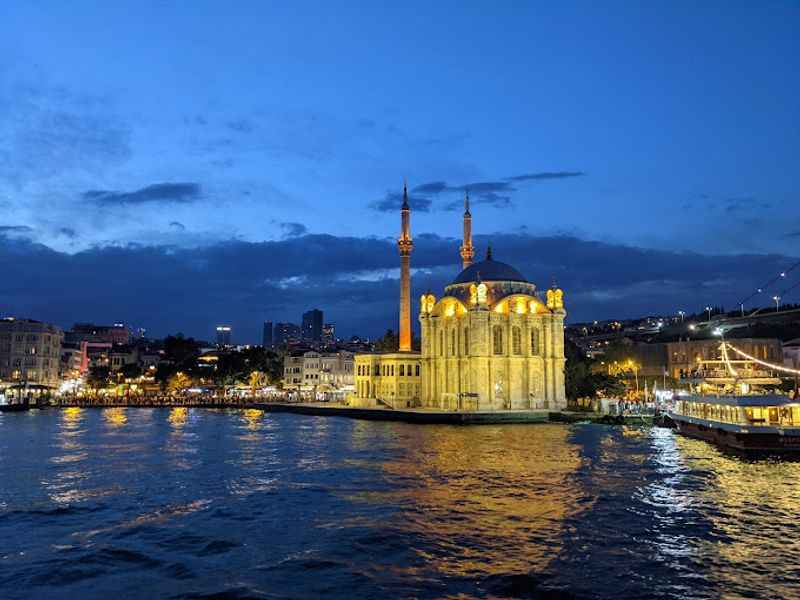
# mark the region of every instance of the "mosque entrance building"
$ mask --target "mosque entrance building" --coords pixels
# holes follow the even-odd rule
[[[419,313],[421,352],[411,350],[410,303],[410,255],[413,247],[410,230],[410,210],[405,189],[401,211],[401,233],[398,242],[401,258],[400,325],[398,352],[357,354],[355,358],[356,389],[351,405],[365,407],[412,408],[445,411],[566,410],[564,379],[564,293],[553,285],[542,298],[534,285],[512,266],[494,259],[490,247],[483,261],[474,263],[469,198],[465,196],[464,237],[460,251],[462,270],[439,298],[429,292],[420,298]]]

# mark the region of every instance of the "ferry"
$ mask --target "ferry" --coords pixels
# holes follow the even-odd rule
[[[800,399],[776,394],[759,395],[690,395],[678,399],[668,414],[681,434],[711,442],[736,450],[762,452],[792,452],[800,454]]]

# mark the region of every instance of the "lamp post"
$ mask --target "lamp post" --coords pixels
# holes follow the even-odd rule
[[[708,315],[708,321],[710,322],[711,317],[711,313],[712,309],[710,306],[706,306],[705,309]]]
[[[772,297],[775,302],[776,304],[776,312],[780,311],[779,310],[781,297],[777,295]]]
[[[681,323],[683,323],[684,322],[685,312],[686,311],[680,310],[679,310],[677,314],[680,316]]]

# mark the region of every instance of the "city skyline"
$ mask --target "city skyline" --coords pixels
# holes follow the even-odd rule
[[[342,9],[309,5],[310,20],[285,7],[241,6],[239,14],[225,13],[222,28],[211,4],[200,3],[192,13],[171,6],[14,6],[1,26],[0,103],[7,117],[0,122],[0,270],[9,275],[0,286],[0,313],[68,325],[77,321],[134,322],[156,336],[177,332],[208,339],[214,323],[229,323],[244,342],[258,342],[263,321],[296,322],[297,307],[321,307],[343,337],[380,334],[396,326],[397,218],[404,178],[408,178],[415,247],[411,267],[413,304],[425,290],[444,288],[460,271],[460,211],[465,189],[471,193],[476,260],[491,242],[497,258],[513,264],[542,291],[555,279],[568,296],[570,322],[701,310],[709,304],[733,308],[766,278],[796,262],[800,219],[796,190],[797,123],[797,6],[706,6],[680,12],[667,5],[606,9],[502,6],[488,16],[478,4]],[[95,50],[106,45],[116,48],[113,64]]]

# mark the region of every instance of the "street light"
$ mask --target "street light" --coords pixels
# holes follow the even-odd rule
[[[708,321],[710,322],[711,317],[711,313],[712,309],[710,306],[706,306],[705,309],[707,311],[708,315]]]
[[[776,305],[776,312],[779,311],[780,302],[781,298],[780,296],[776,295],[777,296],[773,296],[773,300],[775,301]]]
[[[684,322],[685,311],[681,310],[679,310],[677,314],[680,316],[681,322]]]

